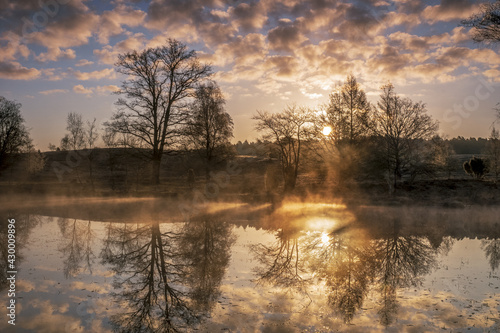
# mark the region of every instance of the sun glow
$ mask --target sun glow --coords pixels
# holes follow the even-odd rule
[[[321,246],[325,246],[329,244],[330,240],[330,238],[327,233],[323,232],[321,235]]]
[[[329,126],[325,126],[327,127],[324,127],[322,131],[323,135],[327,136],[332,132],[332,128]]]

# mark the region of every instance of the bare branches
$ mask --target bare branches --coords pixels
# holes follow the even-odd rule
[[[311,128],[314,121],[314,118],[311,110],[293,105],[286,108],[280,113],[270,114],[265,111],[257,111],[257,115],[253,116],[252,119],[257,121],[255,128],[264,134],[264,138],[274,143],[279,151],[282,169],[285,180],[285,191],[289,191],[294,189],[298,173],[298,169],[300,162],[302,144],[310,138],[311,134]]]
[[[154,164],[153,182],[158,184],[161,159],[165,150],[173,146],[180,134],[180,126],[186,122],[187,115],[183,108],[183,100],[191,96],[197,83],[211,75],[211,66],[199,63],[194,51],[188,51],[186,45],[176,40],[169,39],[166,46],[147,49],[141,52],[135,51],[120,55],[117,64],[117,71],[130,77],[123,81],[119,94],[125,97],[119,99],[116,104],[121,109],[113,115],[112,121],[104,124],[114,132],[123,134],[126,139],[132,137],[136,139],[125,143],[137,147],[147,147],[150,152],[150,158]]]
[[[496,43],[500,42],[500,0],[493,3],[485,3],[481,5],[480,12],[473,15],[467,19],[462,21],[461,24],[467,27],[471,27],[473,31],[472,39],[476,42],[481,43]]]
[[[396,183],[397,179],[401,177],[405,169],[415,156],[417,152],[416,146],[424,139],[428,139],[434,135],[438,127],[438,123],[431,118],[426,112],[426,106],[421,102],[414,102],[407,98],[402,98],[396,95],[393,84],[388,84],[382,87],[382,92],[378,106],[379,110],[374,114],[374,122],[371,128],[374,135],[382,139],[384,143],[386,151],[386,159],[388,167],[394,178],[394,186]]]
[[[221,90],[215,82],[211,81],[206,84],[199,85],[194,94],[194,100],[190,107],[190,115],[184,133],[189,141],[188,145],[202,153],[207,163],[207,178],[210,164],[218,159],[225,159],[229,154],[230,150],[230,140],[233,136],[233,122],[231,116],[224,110],[225,100]]]
[[[6,99],[0,96],[0,168],[5,167],[7,158],[9,155],[21,152],[22,149],[31,146],[31,141],[28,131],[24,124],[24,119],[22,118],[20,110],[21,104]]]

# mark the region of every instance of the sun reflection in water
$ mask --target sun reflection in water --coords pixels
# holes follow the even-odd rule
[[[333,219],[325,217],[317,217],[315,218],[309,219],[307,222],[307,228],[310,230],[321,230],[319,231],[327,230],[331,230],[337,225],[337,221]]]

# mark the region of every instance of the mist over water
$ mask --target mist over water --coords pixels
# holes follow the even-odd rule
[[[15,216],[18,229],[18,319],[15,332],[42,332],[183,331],[300,332],[349,331],[353,332],[470,330],[480,332],[493,332],[499,329],[500,281],[498,272],[500,263],[500,229],[498,225],[498,208],[440,208],[363,206],[351,208],[341,203],[286,201],[276,204],[250,204],[231,202],[186,207],[186,202],[159,198],[72,200],[2,212],[2,221]],[[13,330],[2,321],[0,328],[3,332]],[[2,224],[2,239],[6,229]]]

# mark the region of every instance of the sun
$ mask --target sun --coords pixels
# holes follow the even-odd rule
[[[321,246],[324,246],[329,245],[330,239],[329,235],[327,233],[323,232],[321,236]]]
[[[327,127],[324,127],[322,131],[323,135],[327,136],[332,132],[332,128],[329,126],[325,126]]]

